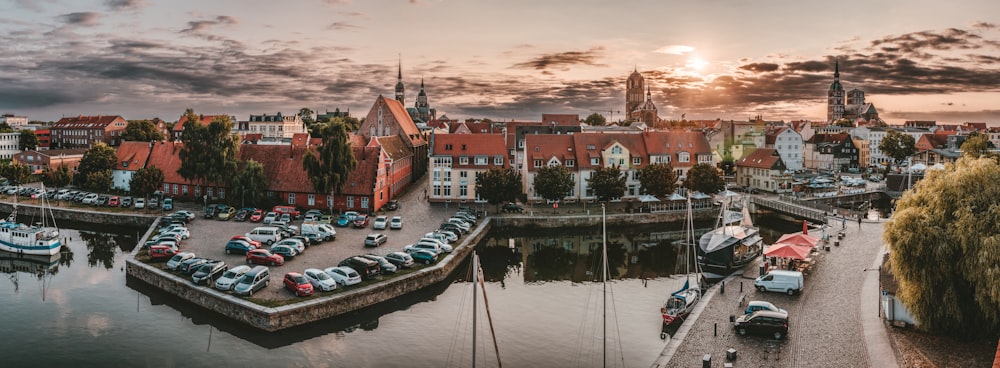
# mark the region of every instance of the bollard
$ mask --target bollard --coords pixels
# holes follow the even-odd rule
[[[717,336],[717,323],[714,323],[713,326],[713,336]]]
[[[724,294],[725,292],[725,283],[724,281],[720,283],[720,294]]]
[[[743,283],[744,282],[740,281],[740,291],[742,294],[743,290]]]
[[[840,241],[835,241],[834,244],[836,247],[839,247],[840,243]]]
[[[726,359],[729,361],[735,361],[737,356],[737,351],[735,348],[731,348],[726,351]]]
[[[702,360],[703,364],[702,365],[703,368],[710,368],[712,367],[711,360],[712,362],[711,354],[704,354]]]

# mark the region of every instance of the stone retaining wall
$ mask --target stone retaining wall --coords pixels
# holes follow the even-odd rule
[[[131,227],[146,227],[153,223],[157,216],[138,213],[119,213],[96,211],[81,209],[54,207],[50,207],[53,217],[58,221],[68,221]],[[21,216],[40,218],[41,207],[36,205],[18,203],[18,215]],[[9,213],[13,210],[13,203],[0,202],[0,212]]]
[[[210,287],[193,285],[190,281],[135,259],[139,246],[127,260],[127,275],[200,306],[262,330],[275,331],[332,317],[374,305],[432,285],[444,280],[459,267],[490,228],[490,221],[484,221],[475,229],[453,251],[435,265],[409,274],[348,291],[275,308],[265,307],[235,296],[220,292]],[[281,282],[280,276],[272,275],[272,282]],[[146,236],[156,229],[151,226]]]
[[[595,213],[593,212],[589,215],[548,215],[539,212],[533,215],[495,217],[491,220],[494,227],[500,228],[539,229],[585,227],[592,227],[601,225],[601,214],[599,210]],[[626,226],[663,223],[680,222],[684,221],[686,217],[686,212],[677,212],[634,214],[607,214],[607,226]],[[717,208],[703,209],[693,211],[695,221],[715,219],[719,213]]]

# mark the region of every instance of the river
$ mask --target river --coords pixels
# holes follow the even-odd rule
[[[0,281],[0,321],[6,334],[0,341],[3,367],[46,366],[173,366],[196,367],[238,366],[471,367],[472,335],[472,285],[461,271],[451,281],[348,315],[276,333],[256,331],[125,277],[125,259],[134,244],[137,230],[102,228],[82,230],[78,228],[61,230],[68,242],[61,257],[33,264],[22,260],[0,260],[5,281]],[[606,341],[608,366],[648,367],[661,352],[659,305],[684,282],[683,260],[678,262],[678,250],[669,243],[679,235],[680,224],[670,226],[608,229],[609,258],[612,280],[605,285],[598,281],[601,237],[598,229],[547,232],[543,234],[491,234],[478,246],[486,282],[485,288],[501,358],[506,367],[600,367]],[[477,367],[497,366],[481,294],[477,309]],[[764,219],[765,239],[801,228],[792,223]],[[606,318],[607,333],[600,327]],[[705,223],[696,227],[706,232]]]

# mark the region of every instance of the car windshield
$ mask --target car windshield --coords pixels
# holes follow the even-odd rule
[[[347,274],[348,276],[353,278],[354,277],[359,277],[359,274],[357,272],[353,271],[348,271]]]
[[[304,276],[298,275],[300,276],[294,276],[293,278],[295,282],[299,284],[303,284],[308,282],[306,278]]]
[[[328,274],[319,272],[318,272],[314,274],[314,277],[319,280],[326,280],[331,278]]]
[[[223,278],[233,279],[233,278],[237,277],[238,273],[234,271],[231,270],[224,273]]]
[[[245,276],[239,281],[239,284],[251,284],[253,280],[252,279],[251,277]]]
[[[171,259],[171,261],[179,261],[184,258],[184,255],[178,254],[179,255],[174,255]]]

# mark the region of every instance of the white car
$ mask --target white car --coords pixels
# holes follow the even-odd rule
[[[393,216],[390,220],[389,225],[390,229],[401,229],[403,224],[401,216]]]
[[[143,198],[136,198],[134,201],[134,208],[139,209],[144,209],[145,207],[145,199]]]
[[[444,251],[441,247],[435,244],[428,242],[419,242],[415,244],[408,245],[403,248],[405,252],[410,253],[414,250],[418,250],[418,249],[430,251],[436,255],[440,255]]]
[[[94,204],[96,203],[99,196],[99,195],[95,193],[92,193],[85,196],[82,201],[83,204]]]
[[[376,217],[373,223],[373,229],[378,230],[383,230],[387,228],[388,224],[388,217],[383,215],[381,215]]]
[[[437,239],[431,238],[421,238],[417,244],[424,243],[434,244],[438,246],[446,253],[452,253],[453,247],[445,242],[443,242]]]
[[[324,271],[335,280],[339,285],[348,286],[357,284],[362,281],[360,275],[353,269],[349,267],[332,267],[324,269]]]
[[[265,215],[264,219],[261,221],[265,224],[269,224],[274,221],[277,221],[279,214],[275,212],[267,212]]]
[[[239,265],[228,270],[215,282],[214,287],[219,290],[224,291],[231,290],[236,283],[248,272],[250,271],[251,267],[247,265]]]
[[[181,240],[185,240],[189,238],[190,237],[190,233],[188,229],[186,228],[177,228],[173,229],[162,234],[164,235],[169,235],[174,234],[178,235],[181,239]]]
[[[306,248],[305,244],[301,241],[297,239],[287,238],[281,240],[274,244],[274,246],[282,245],[286,245],[296,250],[299,255],[304,252]]]
[[[195,257],[195,254],[190,252],[183,252],[174,255],[171,259],[166,262],[166,268],[170,270],[175,270],[183,262],[187,260]]]
[[[174,213],[178,215],[183,215],[190,221],[194,220],[196,216],[193,212],[188,211],[184,210],[181,210]]]
[[[423,235],[424,238],[429,238],[438,240],[445,244],[449,244],[453,242],[453,240],[447,235],[443,233],[434,232],[430,232]]]
[[[309,268],[304,270],[303,274],[305,277],[315,289],[322,291],[331,291],[336,289],[338,282],[324,271],[316,268]]]

